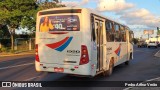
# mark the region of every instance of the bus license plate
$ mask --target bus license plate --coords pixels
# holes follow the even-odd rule
[[[64,72],[64,69],[62,68],[54,68],[54,71],[57,72]]]

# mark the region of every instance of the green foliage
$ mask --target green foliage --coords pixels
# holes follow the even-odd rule
[[[9,38],[10,36],[10,34],[7,26],[5,25],[0,25],[0,38]]]
[[[37,6],[34,0],[1,0],[0,3],[0,24],[8,25],[10,28],[15,29],[19,28],[24,17],[28,17],[29,18],[28,22],[29,21],[33,18],[35,17],[36,10]]]
[[[10,42],[11,43],[10,39],[0,39],[0,44],[1,42],[2,46],[6,47],[10,47],[11,46]]]
[[[39,10],[41,10],[53,8],[65,7],[65,5],[59,4],[59,1],[57,0],[53,0],[52,2],[48,2],[47,0],[45,2],[39,3]]]
[[[15,53],[17,51],[13,50],[9,50],[10,53]]]
[[[65,5],[63,5],[59,4],[59,0],[45,0],[45,2],[35,2],[39,0],[0,0],[0,37],[2,37],[7,36],[7,39],[9,34],[10,35],[11,45],[9,42],[9,46],[10,44],[13,51],[14,47],[14,43],[15,29],[17,29],[17,30],[22,28],[26,28],[32,32],[34,32],[30,36],[34,37],[34,33],[36,24],[36,13],[40,10],[52,8],[61,7],[65,7]],[[2,30],[1,26],[5,26]],[[8,43],[7,44],[8,46]]]
[[[10,33],[11,37],[11,39],[12,51],[14,48],[14,39],[15,29],[17,29],[22,26],[23,28],[25,25],[25,28],[28,27],[30,28],[30,22],[35,22],[35,15],[38,7],[36,3],[35,4],[35,0],[0,0],[0,24],[5,25],[7,25],[9,28]],[[23,21],[26,21],[24,25],[23,22]],[[36,24],[31,23],[34,25]],[[23,20],[26,19],[28,20]]]
[[[10,49],[6,47],[2,47],[1,49],[0,47],[0,52],[8,52],[9,50]]]
[[[157,35],[160,35],[160,29],[158,30],[157,31]]]
[[[3,47],[1,48],[0,49],[0,54],[1,52],[6,53],[15,53],[16,51],[15,50],[11,50],[11,49],[7,47]]]
[[[137,44],[139,39],[137,38],[133,38],[133,40],[132,40],[134,44]]]
[[[26,28],[32,32],[35,31],[36,21],[36,17],[29,17],[25,16],[27,17],[23,17],[21,22],[21,26],[22,28]]]
[[[50,0],[53,2],[49,2],[49,0],[45,0],[45,2],[36,3],[35,1],[37,0],[0,0],[0,24],[7,25],[9,26],[10,32],[11,30],[14,34],[14,30],[20,28],[20,27],[23,28],[29,28],[27,29],[33,31],[35,30],[36,20],[36,14],[38,10],[40,10],[52,8],[61,7],[65,7],[65,5],[58,4],[59,2],[59,0]]]

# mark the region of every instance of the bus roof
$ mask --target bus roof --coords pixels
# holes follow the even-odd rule
[[[90,8],[86,8],[78,7],[63,7],[59,8],[54,8],[42,10],[41,10],[37,13],[42,12],[54,10],[62,10],[75,9],[85,9],[89,11],[89,12],[102,17],[103,18],[104,18],[117,23],[128,28],[129,28],[129,27],[125,25],[120,23],[121,22],[118,22],[110,17],[107,17],[103,15],[98,13],[98,11],[96,11]]]

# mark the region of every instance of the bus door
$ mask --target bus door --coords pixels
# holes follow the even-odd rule
[[[132,39],[134,36],[134,35],[133,31],[131,31],[127,30],[128,34],[128,39],[127,44],[128,42],[128,60],[132,59],[134,57],[130,56],[131,52],[133,56],[133,47],[132,43],[133,45]]]
[[[103,22],[101,20],[97,19],[95,19],[95,32],[96,36],[97,50],[97,71],[99,71],[103,69]]]

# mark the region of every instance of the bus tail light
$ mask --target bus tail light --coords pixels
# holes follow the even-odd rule
[[[86,46],[84,45],[82,45],[81,48],[81,57],[79,65],[87,64],[89,61],[88,51]]]
[[[37,62],[40,62],[38,52],[38,44],[36,44],[35,47],[35,58]]]

